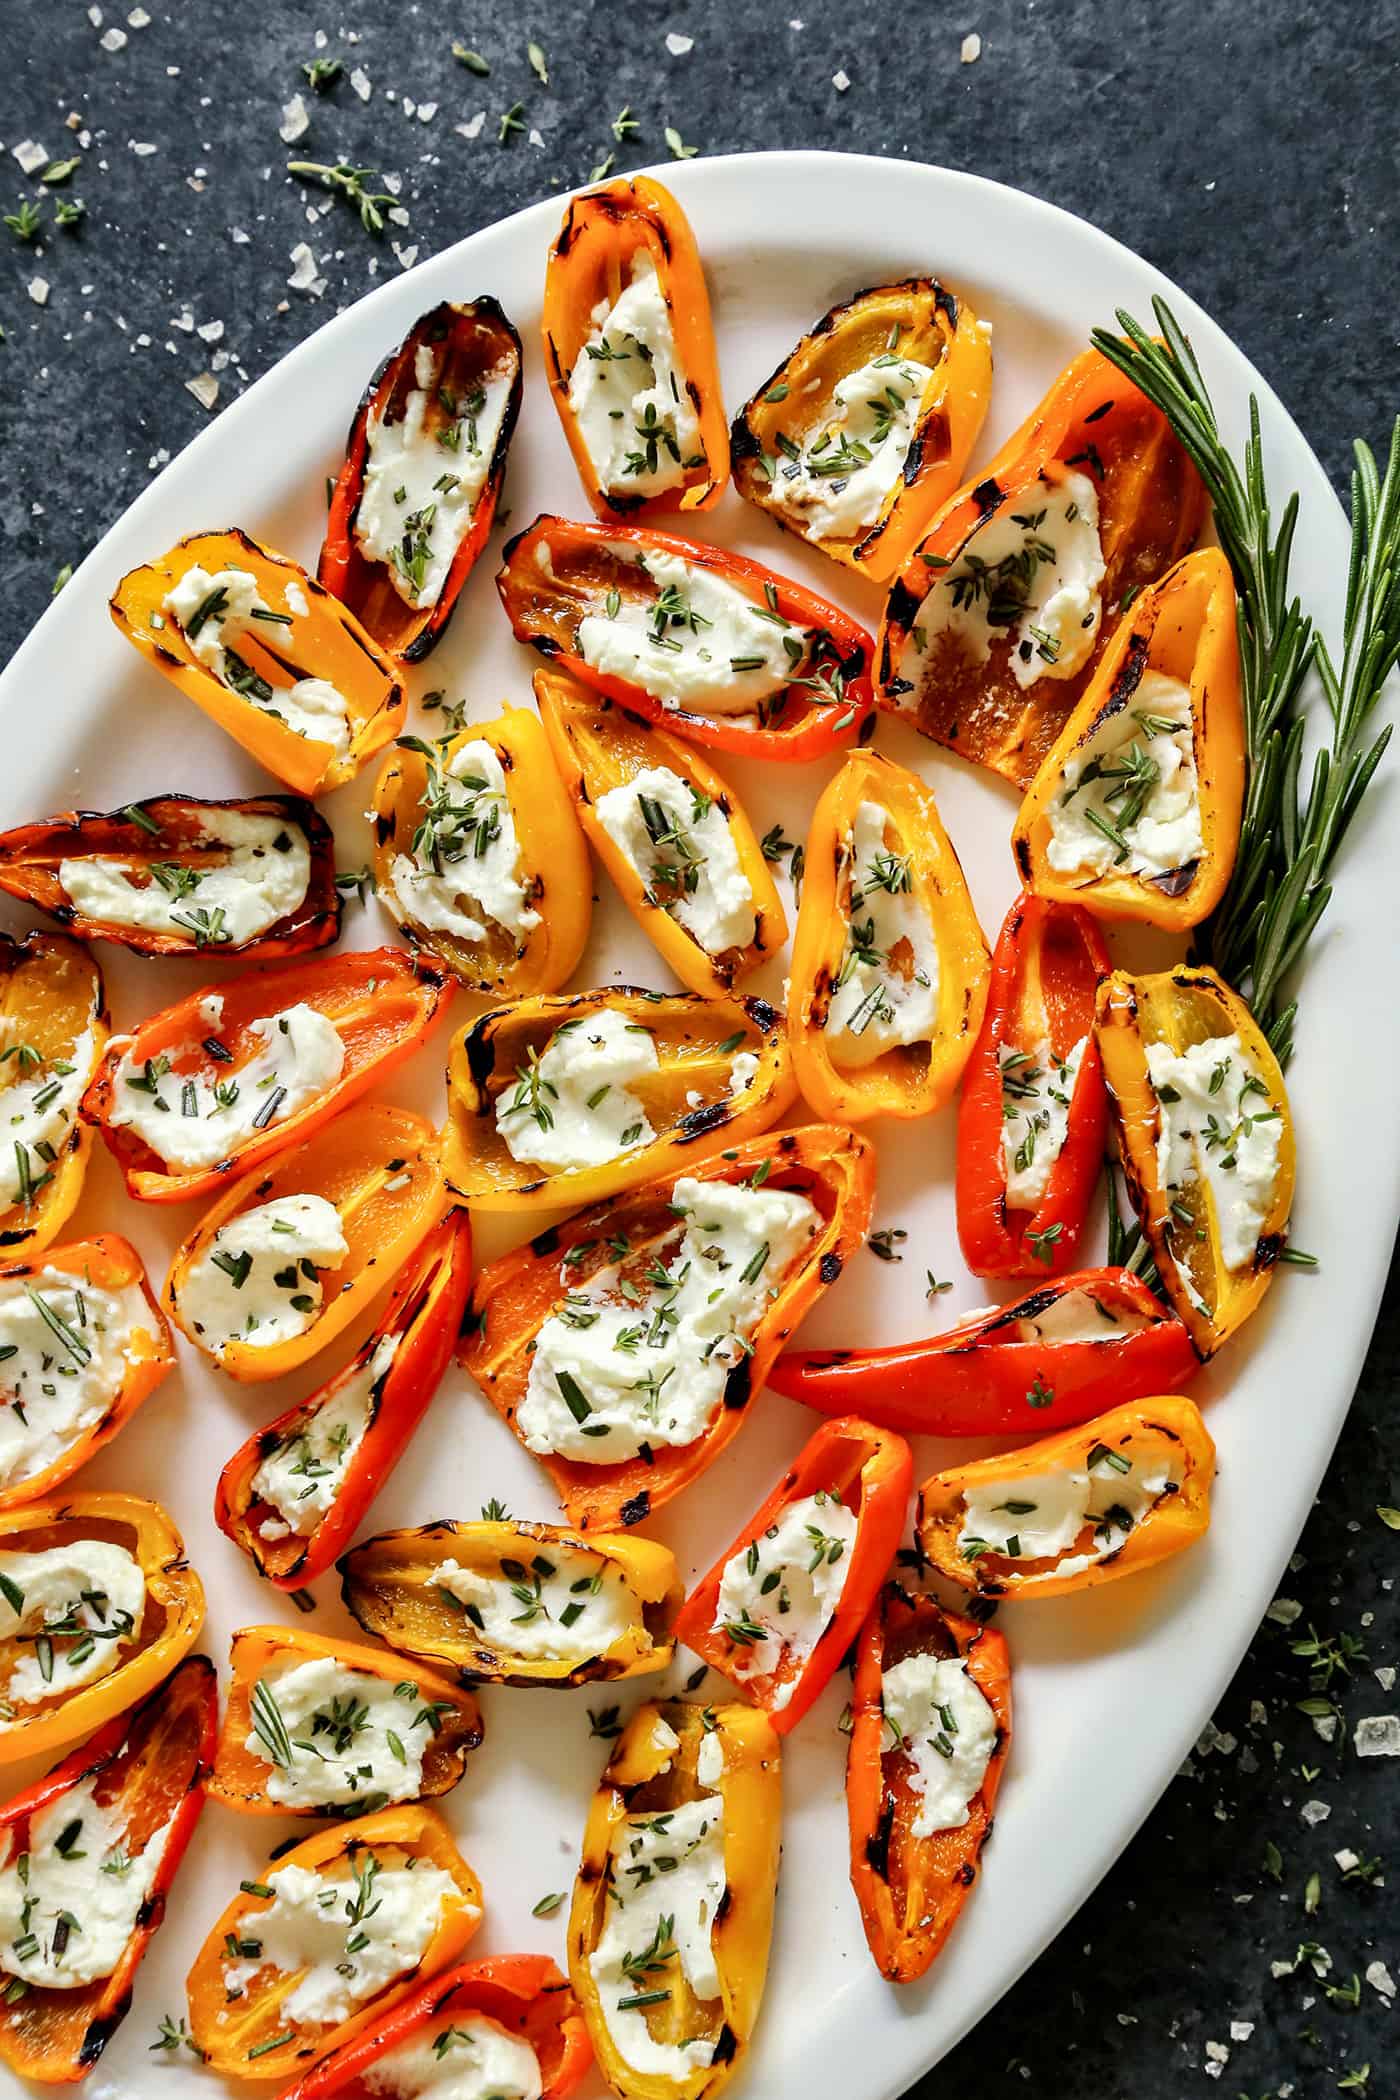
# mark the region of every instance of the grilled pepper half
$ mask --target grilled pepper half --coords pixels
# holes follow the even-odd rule
[[[1027,787],[1091,679],[1124,601],[1159,577],[1192,545],[1203,522],[1206,498],[1198,475],[1162,414],[1096,352],[1087,351],[1061,372],[1038,407],[979,476],[950,499],[890,587],[880,638],[880,704],[913,720],[922,733]]]
[[[933,515],[958,487],[987,411],[992,375],[990,332],[967,303],[932,278],[913,278],[876,287],[828,311],[740,411],[730,433],[737,493],[837,561],[879,582],[887,582],[927,530]]]
[[[781,1743],[764,1714],[741,1704],[712,1709],[670,1701],[640,1707],[618,1739],[589,1811],[568,1926],[569,1970],[601,2070],[622,2100],[707,2100],[727,2083],[750,2048],[765,1981],[780,1852]],[[653,1863],[676,1860],[674,1872]]]
[[[324,1639],[294,1628],[266,1626],[243,1629],[233,1635],[230,1654],[231,1680],[208,1791],[235,1811],[256,1815],[363,1816],[401,1802],[442,1795],[461,1779],[467,1756],[483,1739],[479,1708],[469,1692],[425,1671],[407,1679],[401,1657],[359,1643]]]
[[[442,1521],[417,1529],[385,1533],[353,1549],[340,1563],[345,1603],[362,1628],[396,1650],[468,1680],[552,1687],[652,1674],[668,1665],[674,1652],[673,1626],[682,1595],[674,1557],[666,1547],[640,1536],[572,1533],[560,1527],[506,1519],[466,1523]]]
[[[9,1979],[0,1994],[0,2059],[22,2078],[46,2084],[75,2083],[87,2077],[128,2012],[137,1968],[164,1918],[168,1893],[203,1806],[203,1781],[212,1757],[217,1724],[217,1683],[212,1663],[190,1656],[133,1711],[115,1714],[93,1737],[0,1810],[0,1974]],[[90,1901],[100,1916],[84,1916]]]
[[[985,1276],[1029,1276],[1071,1268],[1100,1173],[1107,1122],[1107,1097],[1093,1024],[1097,984],[1110,970],[1108,953],[1094,921],[1081,909],[1022,894],[1009,912],[994,950],[985,1020],[964,1074],[959,1110],[956,1189],[958,1233],[964,1257],[974,1273]]]
[[[534,689],[553,755],[585,835],[631,914],[685,987],[705,997],[720,998],[783,945],[788,926],[772,875],[751,823],[732,789],[690,746],[586,685],[564,669],[542,669],[534,675]]]
[[[470,1286],[472,1250],[468,1213],[454,1209],[433,1229],[400,1271],[382,1317],[346,1365],[325,1384],[247,1440],[227,1463],[217,1483],[214,1514],[220,1529],[252,1559],[260,1574],[284,1591],[295,1590],[325,1572],[348,1543],[401,1457],[430,1403],[452,1354]]]
[[[1043,897],[1082,902],[1103,916],[1146,921],[1179,932],[1198,923],[1216,908],[1227,886],[1238,848],[1245,773],[1235,590],[1225,554],[1212,546],[1187,555],[1158,583],[1135,600],[1105,649],[1094,675],[1027,792],[1013,830],[1013,850],[1026,885]]]
[[[466,2051],[466,2076],[480,2074],[501,2092],[539,2092],[542,2100],[567,2100],[592,2066],[592,2052],[581,2013],[568,1983],[548,1958],[535,1955],[501,1955],[463,1964],[432,1979],[367,2026],[288,2087],[279,2100],[360,2100],[365,2092],[383,2089],[387,2080],[399,2094],[426,2094],[443,2083],[441,2065]]]
[[[1215,1448],[1197,1408],[1186,1398],[1167,1396],[1115,1407],[1088,1423],[1007,1453],[935,1474],[919,1489],[917,1540],[935,1568],[960,1587],[987,1596],[1044,1597],[1090,1586],[1139,1571],[1197,1542],[1208,1528]]]
[[[129,641],[255,759],[300,795],[325,793],[353,778],[401,728],[407,702],[393,664],[345,607],[295,563],[235,529],[187,536],[162,557],[123,576],[109,604],[113,619]]]
[[[204,1942],[188,1974],[189,2032],[210,2068],[230,2078],[286,2079],[377,2023],[419,1983],[455,1962],[482,1920],[482,1888],[437,1813],[422,1805],[388,1808],[317,1833],[289,1850],[280,1847],[256,1879],[243,1882]]]
[[[110,1441],[175,1365],[170,1330],[154,1301],[138,1251],[121,1236],[107,1234],[51,1249],[37,1260],[0,1267],[0,1511],[50,1494]]]
[[[618,987],[569,997],[539,997],[483,1015],[454,1038],[449,1057],[445,1171],[450,1189],[477,1210],[513,1212],[597,1200],[689,1164],[769,1127],[789,1108],[796,1094],[783,1015],[762,999],[680,997]]]
[[[443,302],[421,317],[371,380],[351,426],[345,462],[335,485],[317,572],[320,583],[348,608],[385,654],[401,663],[421,661],[437,643],[491,530],[522,395],[520,336],[493,297],[460,304]]]
[[[792,1351],[780,1357],[768,1375],[771,1387],[823,1413],[840,1416],[857,1408],[866,1418],[905,1433],[956,1436],[1011,1434],[1034,1436],[1089,1419],[1112,1401],[1149,1396],[1185,1382],[1199,1366],[1189,1335],[1135,1274],[1123,1268],[1100,1268],[1065,1275],[1004,1306],[976,1313],[930,1338],[875,1349]]]
[[[857,1649],[846,1779],[852,1882],[872,1956],[883,1977],[905,1983],[924,1975],[948,1939],[976,1878],[1010,1744],[1011,1730],[1010,1662],[1006,1639],[992,1627],[942,1611],[933,1598],[890,1583],[864,1624]]]
[[[1097,1035],[1117,1118],[1119,1150],[1129,1191],[1170,1298],[1202,1358],[1210,1356],[1257,1308],[1284,1247],[1296,1181],[1293,1121],[1279,1063],[1243,1000],[1210,968],[1180,965],[1168,972],[1137,977],[1115,971],[1099,989]]]
[[[912,1479],[912,1453],[902,1437],[851,1416],[819,1427],[740,1535],[689,1595],[677,1625],[677,1639],[732,1679],[753,1703],[765,1710],[779,1735],[791,1730],[820,1695],[844,1657],[893,1561],[905,1521]]]
[[[113,1037],[82,1103],[84,1117],[98,1127],[124,1174],[128,1194],[138,1200],[170,1203],[212,1195],[233,1175],[248,1172],[313,1132],[388,1075],[418,1048],[446,1007],[443,974],[391,948],[341,954],[271,972],[254,972],[196,992],[143,1023],[134,1034]]]
[[[646,176],[616,180],[572,199],[547,262],[542,319],[545,368],[556,409],[590,503],[600,519],[617,520],[645,510],[704,510],[718,502],[729,474],[729,439],[707,292],[695,236],[677,199],[662,184]]]
[[[120,1492],[75,1493],[8,1511],[0,1523],[0,1595],[0,1765],[39,1755],[77,1738],[146,1696],[190,1650],[204,1620],[205,1594],[169,1515],[159,1504]]]
[[[295,1369],[323,1348],[371,1301],[440,1217],[445,1201],[437,1136],[421,1117],[383,1103],[370,1103],[325,1125],[263,1169],[253,1169],[229,1187],[176,1252],[164,1286],[163,1302],[174,1322],[203,1353],[239,1382],[259,1382]]]
[[[951,1097],[981,1026],[988,985],[988,951],[954,848],[944,829],[931,791],[913,774],[876,753],[850,755],[817,802],[805,851],[805,871],[792,957],[789,1026],[797,1082],[812,1109],[833,1122],[858,1122],[883,1113],[908,1118],[932,1113]]]
[[[22,943],[0,934],[0,1124],[5,1134],[0,1147],[0,1247],[14,1258],[34,1256],[51,1243],[76,1206],[82,1190],[93,1135],[78,1114],[81,1098],[101,1057],[109,1029],[102,976],[96,964],[73,939],[32,932]]]
[[[584,949],[590,927],[592,883],[587,849],[555,771],[540,724],[528,710],[508,707],[501,717],[434,743],[403,738],[376,781],[371,813],[377,891],[410,945],[439,960],[471,990],[493,997],[520,997],[558,990],[571,975]]]
[[[744,556],[646,529],[582,523],[544,514],[506,546],[496,585],[516,637],[624,706],[698,744],[758,758],[798,762],[820,758],[873,732],[872,639],[845,611]]]
[[[85,942],[103,941],[149,955],[190,955],[206,949],[222,957],[288,957],[331,944],[340,932],[341,904],[335,881],[334,841],[329,827],[307,800],[291,796],[267,796],[222,802],[161,795],[109,813],[71,811],[0,834],[0,888],[48,913]]]
[[[752,1140],[700,1164],[692,1175],[667,1179],[587,1209],[495,1261],[477,1278],[458,1357],[520,1440],[550,1473],[572,1524],[586,1531],[635,1526],[701,1474],[737,1433],[783,1342],[865,1239],[873,1197],[875,1155],[852,1131],[808,1127]]]

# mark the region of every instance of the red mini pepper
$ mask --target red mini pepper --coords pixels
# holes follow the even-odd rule
[[[1110,1405],[1174,1390],[1200,1367],[1186,1329],[1129,1269],[1105,1267],[1067,1275],[998,1309],[977,1313],[942,1334],[876,1350],[789,1350],[770,1370],[767,1383],[786,1396],[832,1416],[858,1408],[863,1418],[903,1432],[953,1436],[1004,1434],[1040,1437],[1091,1419]]]
[[[971,1271],[981,1276],[1035,1276],[1045,1269],[1058,1274],[1071,1266],[1101,1170],[1107,1120],[1107,1093],[1093,1025],[1097,984],[1112,967],[1096,922],[1082,909],[1023,894],[1013,905],[995,946],[984,1023],[965,1072],[959,1111],[956,1190],[958,1235]],[[1012,1164],[1032,1168],[1037,1144],[1048,1150],[1047,1133],[1066,1088],[1042,1060],[1044,1051],[1061,1064],[1081,1042],[1082,1054],[1069,1096],[1063,1140],[1033,1209],[1010,1207],[1004,1135],[1013,1116],[1020,1139]]]
[[[820,1493],[838,1501],[855,1516],[857,1529],[837,1607],[814,1646],[803,1655],[784,1646],[772,1670],[734,1678],[744,1695],[767,1713],[777,1734],[787,1734],[811,1707],[839,1666],[893,1561],[903,1529],[912,1481],[912,1453],[904,1438],[852,1416],[826,1423],[812,1436],[744,1530],[688,1596],[676,1623],[676,1637],[719,1671],[733,1676],[736,1658],[753,1655],[752,1646],[734,1640],[716,1623],[721,1582],[728,1563],[749,1552],[756,1562],[759,1543],[791,1505]]]
[[[396,1281],[382,1319],[345,1366],[320,1388],[249,1438],[224,1467],[216,1487],[215,1518],[222,1531],[252,1559],[259,1572],[280,1589],[291,1592],[325,1572],[345,1548],[405,1450],[451,1359],[471,1283],[472,1245],[469,1218],[465,1209],[452,1209],[432,1231]],[[253,1483],[263,1461],[308,1437],[314,1421],[369,1366],[382,1346],[395,1336],[398,1341],[386,1371],[371,1385],[368,1426],[347,1460],[333,1499],[312,1530],[268,1538],[260,1527],[267,1521],[282,1525],[281,1511],[261,1497]],[[306,1445],[308,1489],[334,1460],[318,1459],[310,1440]]]
[[[549,1958],[536,1955],[503,1955],[467,1962],[435,1978],[379,2016],[283,2091],[278,2100],[331,2100],[335,2094],[358,2100],[371,2089],[361,2083],[364,2074],[399,2048],[438,2038],[473,2014],[485,2017],[532,2046],[539,2061],[543,2100],[564,2100],[581,2082],[592,2064],[592,2050],[580,2009],[568,1982]]]
[[[1006,1640],[993,1627],[943,1612],[933,1598],[889,1584],[864,1625],[857,1651],[846,1781],[852,1881],[871,1953],[882,1975],[897,1983],[923,1976],[941,1950],[975,1881],[981,1850],[991,1832],[995,1800],[1010,1743],[1011,1723],[1010,1665]],[[997,1723],[997,1740],[964,1824],[919,1836],[914,1829],[922,1799],[908,1784],[908,1765],[898,1746],[884,1749],[883,1671],[918,1654],[965,1659],[967,1676],[991,1706]]]
[[[649,722],[665,724],[691,743],[786,763],[812,761],[873,733],[872,636],[845,612],[804,587],[741,555],[645,528],[567,520],[546,513],[508,544],[495,582],[516,637]],[[782,637],[792,673],[791,682],[747,713],[680,706],[635,681],[589,664],[579,650],[581,622],[590,615],[616,618],[620,608],[644,606],[660,637],[656,653],[678,649],[693,616],[640,565],[644,553],[679,560],[743,594]],[[721,698],[743,665],[726,654],[714,666],[714,690]]]
[[[87,2076],[129,2009],[135,1973],[164,1916],[167,1895],[204,1803],[203,1780],[212,1760],[217,1728],[217,1682],[214,1667],[205,1656],[187,1657],[164,1683],[135,1709],[113,1717],[86,1742],[0,1810],[0,1856],[7,1865],[30,1847],[30,1821],[74,1789],[91,1782],[93,1801],[109,1811],[120,1805],[126,1833],[125,1851],[135,1867],[148,1844],[160,1845],[159,1863],[132,1930],[111,1973],[75,1988],[11,1985],[0,1997],[0,2059],[23,2077],[45,2083],[74,2083]]]

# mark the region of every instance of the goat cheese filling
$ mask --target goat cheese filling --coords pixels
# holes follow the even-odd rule
[[[227,858],[201,867],[174,858],[135,864],[104,857],[65,859],[59,863],[58,879],[75,912],[95,922],[150,931],[185,940],[195,947],[246,945],[298,910],[305,901],[310,879],[310,847],[304,830],[279,818],[211,808],[201,818],[201,845],[226,849]]]
[[[348,1467],[358,1451],[378,1405],[379,1396],[403,1336],[384,1335],[367,1361],[332,1389],[322,1404],[304,1421],[297,1434],[264,1459],[253,1476],[252,1490],[276,1515],[261,1519],[259,1534],[270,1543],[294,1534],[306,1536],[315,1531],[342,1491]]]
[[[1148,1074],[1159,1105],[1160,1124],[1156,1150],[1159,1181],[1169,1195],[1203,1179],[1216,1224],[1222,1261],[1232,1273],[1252,1264],[1277,1184],[1283,1113],[1236,1033],[1197,1042],[1178,1054],[1163,1041],[1146,1045]]]
[[[535,1659],[556,1658],[576,1664],[606,1653],[629,1634],[638,1633],[643,1624],[641,1603],[617,1567],[599,1554],[553,1542],[530,1553],[528,1558],[502,1557],[495,1573],[485,1574],[448,1558],[434,1573],[434,1586],[458,1603],[482,1645],[505,1654]],[[529,1542],[521,1541],[523,1555]]]
[[[982,1785],[997,1742],[998,1727],[993,1708],[968,1673],[966,1659],[915,1654],[884,1670],[882,1682],[883,1713],[882,1754],[899,1753],[909,1761],[908,1785],[921,1799],[912,1834],[924,1839],[941,1830],[963,1827],[969,1819],[970,1807]]]
[[[163,601],[165,612],[178,624],[196,660],[229,690],[305,739],[328,744],[338,758],[349,752],[353,734],[346,697],[329,681],[313,676],[298,678],[287,687],[276,686],[233,646],[249,636],[270,650],[276,647],[293,617],[267,607],[254,574],[232,567],[211,573],[196,564],[184,573]]]
[[[430,346],[420,343],[415,352],[415,387],[406,394],[401,417],[391,420],[373,411],[366,422],[367,452],[363,482],[354,522],[355,540],[366,559],[383,564],[399,597],[420,610],[437,604],[488,477],[510,396],[510,382],[503,375],[450,397],[437,380],[438,365]],[[439,406],[447,413],[444,421],[436,420],[431,411]]]
[[[159,1325],[137,1283],[104,1291],[58,1268],[46,1266],[22,1276],[0,1277],[0,1489],[8,1490],[47,1470],[108,1414],[135,1364],[154,1345]]]
[[[844,1590],[858,1528],[856,1517],[834,1492],[818,1492],[793,1502],[764,1533],[723,1565],[713,1628],[732,1644],[724,1671],[739,1681],[771,1675],[787,1666],[790,1678],[775,1689],[771,1703],[776,1710],[787,1707],[803,1667],[834,1617]]]
[[[541,2100],[543,2081],[539,2060],[532,2046],[518,2035],[509,2033],[485,2015],[470,2012],[430,2038],[409,2040],[382,2054],[359,2075],[366,2092],[392,2100]]]
[[[916,689],[922,683],[924,664],[949,636],[974,666],[988,661],[994,639],[1010,642],[1009,669],[1023,690],[1043,678],[1064,679],[1075,675],[1089,659],[1100,626],[1105,563],[1099,536],[1099,502],[1090,477],[1068,469],[1052,478],[1045,473],[1026,491],[1017,510],[998,509],[972,536],[950,568],[931,570],[931,582],[914,622],[900,663],[900,676]]]
[[[756,917],[753,890],[741,865],[736,840],[724,812],[700,790],[667,767],[648,767],[601,796],[594,807],[597,819],[644,885],[648,902],[666,911],[712,957],[747,946],[755,939]]]
[[[4,1048],[0,1052],[0,1206],[31,1208],[54,1177],[56,1162],[73,1134],[80,1102],[99,1057],[91,1029],[85,1031],[65,1056],[46,1053],[18,1035],[13,1021],[4,1026]]]
[[[407,1680],[395,1684],[380,1676],[322,1657],[266,1671],[254,1687],[251,1708],[252,1728],[244,1748],[269,1767],[265,1785],[268,1798],[289,1809],[353,1805],[358,1813],[416,1797],[421,1793],[423,1760],[438,1718],[422,1700],[417,1684]]]
[[[875,525],[903,478],[925,393],[936,373],[922,362],[887,351],[838,380],[833,392],[833,412],[810,443],[799,447],[780,440],[772,485],[777,499],[817,538],[853,537]]]
[[[396,854],[389,873],[390,904],[404,919],[429,932],[445,932],[469,943],[485,942],[492,927],[501,928],[517,942],[540,924],[540,916],[529,904],[530,889],[522,869],[520,846],[501,759],[485,739],[460,744],[444,767],[436,755],[427,759],[427,775],[411,855]]]
[[[1063,786],[1048,809],[1047,864],[1058,873],[1091,877],[1127,875],[1151,878],[1193,866],[1204,851],[1190,689],[1181,681],[1150,669],[1142,675],[1130,705],[1111,714],[1063,764]]]
[[[385,1866],[373,1851],[353,1854],[351,1875],[335,1877],[292,1864],[268,1873],[264,1885],[274,1893],[271,1905],[241,1920],[238,1958],[224,1963],[222,1980],[229,1999],[243,1996],[254,1979],[268,1970],[298,1978],[279,2004],[279,2023],[321,2027],[343,2021],[374,1995],[417,1967],[437,1931],[456,1886],[448,1873],[419,1861],[398,1866]]]
[[[635,551],[620,544],[612,550],[619,559],[633,561],[657,586],[650,598],[613,592],[600,612],[587,612],[579,622],[574,645],[582,660],[600,672],[639,687],[667,706],[726,715],[753,715],[801,675],[812,636],[786,620],[772,603],[758,602],[714,570],[679,556],[655,550]]]
[[[712,2063],[714,2043],[707,2039],[672,2043],[654,2038],[642,2003],[662,1972],[682,1977],[696,1999],[707,2006],[721,1997],[721,1984],[711,1936],[726,1887],[722,1798],[706,1793],[661,1816],[627,1816],[619,1822],[610,1839],[609,1897],[604,1928],[589,1962],[607,2029],[622,2059],[640,2076],[686,2081]]]
[[[5,1727],[23,1726],[24,1715],[16,1710],[66,1695],[115,1671],[127,1660],[126,1650],[139,1638],[146,1602],[146,1577],[137,1559],[122,1545],[99,1539],[76,1539],[61,1546],[33,1551],[0,1551],[0,1642],[12,1643],[12,1657],[0,1712]]]
[[[1089,1448],[1084,1464],[1044,1474],[978,1482],[964,1494],[964,1514],[958,1542],[963,1559],[973,1561],[988,1553],[1010,1560],[1055,1560],[1057,1574],[1076,1573],[1120,1549],[1133,1529],[1163,1496],[1179,1491],[1180,1481],[1168,1459],[1155,1457],[1145,1465],[1098,1442]],[[1087,1526],[1093,1530],[1087,1550],[1064,1559]]]
[[[99,1803],[95,1796],[99,1780],[93,1777],[68,1788],[30,1818],[27,1848],[0,1870],[0,1971],[37,1988],[75,1990],[114,1974],[155,1884],[171,1828],[169,1822],[152,1832],[139,1851],[134,1851],[120,1802]]]
[[[516,1081],[496,1098],[496,1129],[514,1159],[564,1172],[605,1164],[654,1141],[655,1131],[631,1084],[659,1071],[655,1041],[649,1030],[606,1008],[586,1018],[563,1022],[542,1051],[517,1070]]]
[[[332,1023],[316,1009],[302,1002],[251,1023],[250,1032],[262,1046],[237,1070],[218,1062],[211,1076],[173,1072],[167,1056],[137,1062],[129,1053],[117,1067],[108,1119],[112,1126],[130,1128],[171,1171],[191,1173],[217,1164],[258,1133],[288,1120],[340,1080],[345,1061],[344,1041]]]
[[[844,844],[843,858],[849,869],[850,893],[845,947],[831,994],[825,1026],[829,1052],[836,1063],[848,1068],[864,1067],[893,1048],[931,1042],[938,1023],[939,957],[933,927],[915,891],[910,859],[887,844],[888,814],[879,803],[861,802]]]
[[[277,1197],[237,1214],[218,1230],[175,1289],[182,1319],[205,1348],[218,1357],[235,1341],[259,1348],[270,1348],[304,1334],[319,1316],[323,1297],[322,1272],[346,1260],[349,1251],[335,1207],[317,1194]]]
[[[1044,1197],[1052,1168],[1062,1153],[1067,1138],[1071,1104],[1088,1037],[1077,1040],[1063,1060],[1057,1058],[1046,1040],[1027,1051],[1003,1044],[999,1052],[1002,1087],[1002,1148],[1006,1201],[1010,1209],[1035,1210]]]
[[[807,1198],[783,1191],[682,1178],[673,1185],[672,1209],[684,1223],[679,1246],[666,1262],[654,1255],[644,1290],[614,1266],[599,1271],[544,1322],[538,1333],[516,1425],[528,1449],[594,1464],[615,1464],[653,1446],[687,1446],[703,1434],[721,1404],[730,1371],[748,1355],[753,1335],[790,1267],[820,1230],[820,1216]]]
[[[670,311],[651,255],[640,248],[632,258],[629,281],[611,307],[604,298],[593,310],[591,333],[569,376],[568,402],[601,488],[611,494],[644,498],[681,485],[688,469],[703,463],[698,417],[675,341]]]

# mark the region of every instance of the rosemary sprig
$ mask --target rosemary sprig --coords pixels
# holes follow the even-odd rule
[[[1159,343],[1123,309],[1116,315],[1121,334],[1096,329],[1093,345],[1162,411],[1202,476],[1236,584],[1249,778],[1237,862],[1225,899],[1197,934],[1196,951],[1245,995],[1282,1064],[1289,1061],[1296,1007],[1283,988],[1331,898],[1330,867],[1390,739],[1389,724],[1374,734],[1372,720],[1384,683],[1400,656],[1400,417],[1394,427],[1383,477],[1369,446],[1356,440],[1351,491],[1352,538],[1340,666],[1289,588],[1289,565],[1299,506],[1295,492],[1274,528],[1265,479],[1258,405],[1253,396],[1241,471],[1223,443],[1210,396],[1190,342],[1165,301],[1153,299]],[[1305,677],[1316,666],[1330,717],[1330,738],[1313,756],[1310,782],[1301,780],[1307,719],[1302,706]]]

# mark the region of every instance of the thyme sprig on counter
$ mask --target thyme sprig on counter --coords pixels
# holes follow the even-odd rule
[[[1251,395],[1249,433],[1240,470],[1221,438],[1213,404],[1191,344],[1165,300],[1153,299],[1159,343],[1124,309],[1116,314],[1121,335],[1098,328],[1092,344],[1161,410],[1199,471],[1213,505],[1216,528],[1236,582],[1248,777],[1238,857],[1225,899],[1197,934],[1197,952],[1244,994],[1283,1066],[1290,1060],[1296,1005],[1283,988],[1331,899],[1330,867],[1391,737],[1389,724],[1374,733],[1373,716],[1385,682],[1400,656],[1400,417],[1393,430],[1383,477],[1369,445],[1356,440],[1351,490],[1352,537],[1340,665],[1289,587],[1289,566],[1298,515],[1298,495],[1290,495],[1275,529],[1265,479],[1257,399]],[[1316,667],[1330,716],[1330,738],[1313,755],[1310,780],[1304,785],[1305,679]]]

